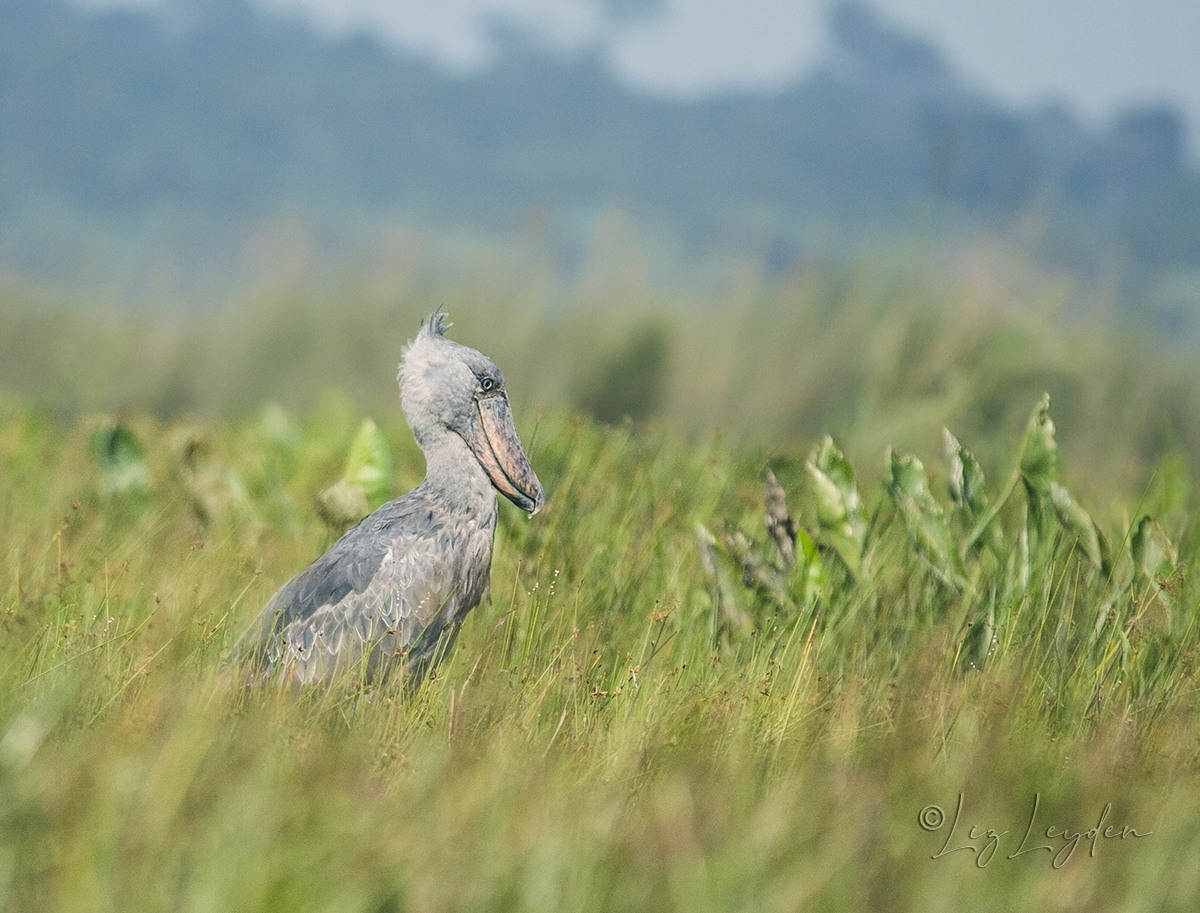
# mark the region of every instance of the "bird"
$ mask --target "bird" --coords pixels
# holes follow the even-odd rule
[[[531,518],[542,508],[546,497],[516,432],[502,372],[486,355],[444,336],[450,325],[444,313],[434,313],[423,321],[415,338],[404,347],[398,375],[403,412],[426,461],[426,476],[414,490],[382,505],[341,536],[327,551],[282,586],[264,608],[258,625],[247,632],[252,668],[264,677],[273,675],[300,684],[327,682],[346,670],[357,670],[373,681],[403,668],[409,681],[417,682],[450,647],[465,616],[488,592],[499,492]]]

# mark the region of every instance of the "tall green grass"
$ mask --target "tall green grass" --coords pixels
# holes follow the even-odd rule
[[[63,394],[25,387],[0,408],[0,908],[16,910],[876,910],[1047,909],[1191,910],[1200,891],[1195,508],[1188,417],[1196,406],[1185,365],[1142,361],[1141,348],[1103,330],[1064,330],[1044,316],[981,314],[946,290],[943,301],[865,274],[819,288],[804,281],[760,290],[688,319],[669,302],[644,302],[605,321],[575,311],[524,309],[508,323],[448,299],[457,337],[496,355],[517,398],[517,423],[549,500],[533,521],[502,503],[489,600],[471,613],[450,656],[412,695],[362,689],[352,678],[314,691],[244,688],[230,649],[276,588],[330,544],[339,531],[319,518],[313,498],[339,476],[361,419],[373,417],[394,456],[393,495],[418,482],[424,466],[389,392],[399,345],[415,326],[405,308],[363,297],[339,311],[280,309],[218,327],[142,328],[114,317],[87,367],[61,359]],[[887,443],[924,459],[928,491],[954,524],[940,442],[944,423],[979,456],[992,504],[1021,460],[1025,418],[1044,387],[1053,393],[1061,481],[1095,522],[1116,560],[1102,572],[1071,535],[1046,531],[1018,594],[995,555],[1019,551],[1021,488],[1000,514],[1004,540],[956,568],[972,586],[952,586],[904,517]],[[786,599],[741,583],[738,564],[721,564],[745,623],[726,625],[695,528],[738,534],[766,555],[762,476],[775,470],[795,519],[823,549],[820,587],[791,576]],[[593,357],[590,396],[649,316],[667,329],[660,422],[603,425],[570,410],[578,375],[571,359]],[[807,465],[813,441],[831,431],[855,468],[869,539],[869,572],[846,573],[828,539]],[[1155,516],[1176,568],[1161,580],[1135,572],[1131,536],[1142,514]],[[23,354],[87,351],[82,316],[46,336],[28,314]],[[105,387],[141,356],[165,368],[186,348],[192,367]],[[1070,843],[1046,827],[1088,832],[1108,807],[1110,836]],[[145,471],[106,477],[108,456],[128,446]],[[123,407],[123,439],[89,410]],[[1036,802],[1036,828],[1016,857]],[[286,383],[262,379],[289,364]],[[343,355],[365,379],[340,372]]]
[[[170,465],[166,429],[149,419],[135,424],[147,449],[154,488],[104,497],[97,492],[84,428],[59,436],[36,414],[9,411],[2,440],[5,478],[0,848],[3,900],[12,909],[899,909],[1008,908],[1015,895],[1049,908],[1189,909],[1198,891],[1193,550],[1183,551],[1177,612],[1167,620],[1148,587],[1133,598],[1147,608],[1140,652],[1097,701],[1095,655],[1071,643],[1104,606],[1104,581],[1079,562],[1055,557],[1026,601],[1013,606],[978,668],[960,662],[970,638],[961,625],[976,607],[930,595],[905,535],[879,542],[872,587],[831,587],[813,612],[761,612],[744,632],[717,634],[712,589],[691,539],[694,525],[726,516],[756,524],[760,462],[715,443],[687,448],[666,432],[607,429],[556,413],[525,414],[521,421],[551,502],[535,521],[504,510],[494,564],[492,601],[476,610],[446,663],[411,697],[360,690],[353,681],[305,693],[242,689],[228,649],[272,591],[334,536],[309,507],[314,477],[334,446],[322,421],[302,422],[282,444],[251,420],[210,429],[247,496],[218,523],[204,527]],[[1083,843],[1057,871],[1047,850],[1011,859],[1038,795],[1044,823],[1086,832],[1111,802],[1109,822],[1151,836]],[[917,813],[934,804],[951,817],[960,792],[967,811],[952,846],[966,845],[969,826],[1009,831],[987,867],[969,850],[934,859],[950,831],[923,831]],[[399,447],[402,479],[420,473],[413,447]]]

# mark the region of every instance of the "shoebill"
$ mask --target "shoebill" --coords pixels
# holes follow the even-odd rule
[[[426,477],[414,490],[379,507],[337,540],[324,554],[286,583],[266,605],[250,653],[258,671],[302,683],[328,679],[343,670],[359,668],[371,680],[400,666],[417,679],[450,646],[465,616],[487,592],[499,493],[532,517],[543,506],[544,494],[515,429],[502,373],[492,361],[478,351],[447,339],[445,314],[434,314],[423,322],[415,339],[404,348],[399,373],[403,411],[427,462]]]

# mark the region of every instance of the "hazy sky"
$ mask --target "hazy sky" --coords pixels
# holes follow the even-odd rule
[[[828,0],[648,0],[664,9],[661,15],[626,22],[622,27],[605,24],[601,8],[635,6],[640,0],[257,0],[269,6],[307,13],[333,29],[376,29],[402,45],[423,50],[453,66],[470,68],[487,59],[487,19],[504,17],[534,26],[561,44],[590,42],[607,27],[616,70],[628,83],[661,92],[700,93],[724,87],[776,84],[807,70],[819,56],[825,38],[823,21]],[[971,84],[1018,104],[1057,97],[1091,118],[1104,117],[1128,102],[1172,100],[1186,111],[1193,138],[1200,136],[1200,0],[874,0],[873,5],[898,23],[934,40]],[[157,0],[77,0],[95,5],[130,3],[152,4]]]

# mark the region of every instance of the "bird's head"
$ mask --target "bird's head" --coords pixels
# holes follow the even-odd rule
[[[424,320],[415,339],[404,348],[399,373],[403,409],[417,441],[426,452],[438,436],[450,433],[462,438],[499,493],[533,516],[544,503],[544,492],[526,456],[513,421],[502,372],[491,360],[476,350],[444,338],[449,325],[444,314],[437,313]]]

